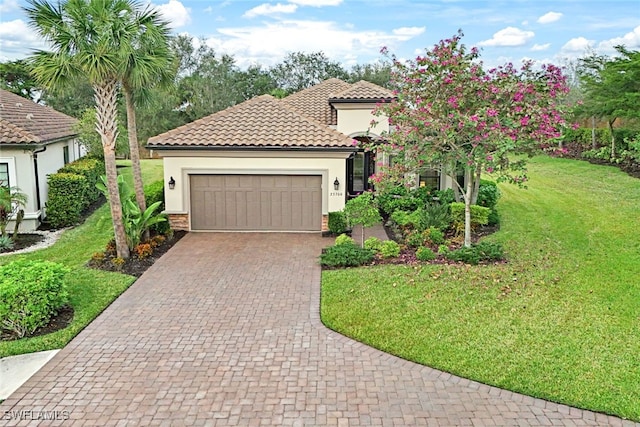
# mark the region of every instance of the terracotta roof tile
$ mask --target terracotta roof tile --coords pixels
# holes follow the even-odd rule
[[[53,109],[36,103],[7,91],[0,89],[0,144],[46,144],[77,135],[73,128],[77,120]]]
[[[341,101],[387,101],[393,99],[395,96],[392,91],[367,81],[362,80],[355,83],[348,88],[338,93],[334,93],[329,96],[330,102]]]
[[[335,125],[337,122],[337,116],[334,109],[329,102],[330,95],[333,93],[339,93],[348,89],[352,85],[336,78],[331,78],[311,87],[285,97],[282,101],[294,108],[302,114],[325,125]]]
[[[283,101],[268,95],[262,95],[222,111],[218,112],[149,139],[147,147],[152,148],[183,147],[230,147],[265,148],[353,148],[352,139],[336,131],[301,114]]]

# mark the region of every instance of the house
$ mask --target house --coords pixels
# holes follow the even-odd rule
[[[333,78],[279,100],[265,94],[149,139],[147,147],[163,158],[165,183],[165,210],[174,229],[201,231],[327,231],[328,212],[343,210],[347,199],[371,188],[368,179],[375,171],[377,161],[385,162],[389,159],[376,159],[376,153],[359,150],[357,140],[376,137],[389,130],[388,121],[371,114],[377,103],[391,101],[395,95],[389,90],[365,81],[352,84]],[[371,128],[373,118],[380,123]]]
[[[45,207],[48,193],[47,176],[53,173],[66,164],[84,155],[84,150],[77,138],[77,133],[73,128],[77,120],[53,109],[36,103],[7,91],[0,89],[0,185],[19,188],[28,198],[24,211],[25,215],[20,228],[22,232],[35,230],[46,215]]]

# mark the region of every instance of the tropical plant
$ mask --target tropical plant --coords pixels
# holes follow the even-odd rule
[[[139,10],[139,4],[131,0],[64,0],[54,5],[44,0],[28,0],[29,7],[24,8],[30,25],[51,47],[52,51],[37,51],[30,60],[33,66],[33,74],[37,82],[47,88],[58,88],[72,85],[79,81],[88,80],[93,89],[96,106],[96,130],[100,134],[103,148],[111,213],[118,256],[124,258],[130,257],[123,223],[121,202],[118,190],[115,157],[115,144],[118,133],[117,100],[119,85],[129,69],[129,59],[135,51],[142,29],[138,18],[146,13]]]
[[[27,196],[17,187],[0,186],[0,236],[6,236],[6,229],[8,224],[11,219],[17,219],[17,215],[21,209],[21,207],[25,206],[27,202]]]

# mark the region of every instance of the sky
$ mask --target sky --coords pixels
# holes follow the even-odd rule
[[[613,46],[621,44],[632,50],[640,50],[640,0],[489,1],[441,0],[292,0],[261,1],[245,0],[154,0],[149,6],[158,8],[169,22],[174,33],[191,35],[221,53],[232,54],[241,68],[254,64],[270,66],[279,62],[290,52],[324,52],[331,60],[339,62],[349,69],[352,65],[370,63],[381,59],[380,48],[385,47],[399,58],[413,58],[442,39],[453,36],[460,28],[464,34],[463,43],[481,48],[481,57],[486,66],[496,66],[507,62],[520,63],[523,59],[561,64],[592,52],[610,55],[615,53]],[[47,48],[30,28],[22,8],[28,4],[23,0],[0,0],[0,61],[26,58],[34,49]]]

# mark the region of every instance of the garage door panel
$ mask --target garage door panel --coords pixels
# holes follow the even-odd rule
[[[212,230],[319,231],[321,226],[322,198],[320,176],[289,175],[191,175],[191,218],[193,230]]]

